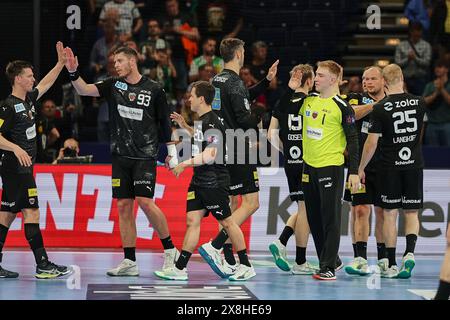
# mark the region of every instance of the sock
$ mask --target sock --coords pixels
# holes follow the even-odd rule
[[[162,243],[164,250],[173,249],[174,247],[172,240],[170,236],[170,234],[168,237],[164,239],[160,239]]]
[[[124,258],[135,262],[136,260],[135,252],[136,248],[134,247],[125,247],[123,248],[124,252]]]
[[[0,264],[2,261],[2,255],[3,257],[2,251],[4,244],[6,240],[7,235],[9,228],[0,224]]]
[[[442,280],[440,280],[439,287],[435,297],[434,300],[444,300],[448,301],[448,300],[450,296],[450,283]]]
[[[245,266],[251,267],[251,265],[248,258],[247,254],[246,249],[242,250],[237,252],[239,258],[240,264],[247,265]]]
[[[396,262],[396,249],[395,247],[393,248],[386,248],[387,254],[387,256],[389,260],[389,267],[391,267],[393,265],[397,265]]]
[[[279,241],[285,246],[286,246],[289,239],[292,235],[293,235],[294,231],[290,226],[285,226],[279,238]]]
[[[228,238],[228,235],[224,228],[218,234],[211,244],[215,249],[220,250],[223,246]]]
[[[232,244],[226,243],[223,246],[223,251],[225,258],[226,262],[231,265],[235,265],[236,263],[236,261],[233,253]]]
[[[24,224],[25,236],[32,250],[35,257],[35,260],[38,265],[45,262],[48,262],[48,257],[46,251],[44,247],[41,231],[38,224],[30,223],[26,223],[28,224]]]
[[[296,246],[296,261],[297,265],[300,265],[305,263],[306,261],[306,249],[307,248],[303,247]]]
[[[417,235],[413,234],[410,234],[406,235],[406,248],[405,252],[403,256],[404,256],[409,253],[414,253],[416,243],[417,239]]]
[[[193,253],[183,250],[182,251],[175,265],[177,269],[182,270],[186,267],[189,260],[192,254]]]
[[[359,258],[360,257],[365,258],[363,259],[367,260],[367,242],[357,242],[356,245]]]
[[[378,260],[380,260],[386,258],[387,256],[385,243],[377,243],[377,250]]]
[[[358,255],[356,243],[352,243],[353,250],[354,256],[354,258],[358,257]]]

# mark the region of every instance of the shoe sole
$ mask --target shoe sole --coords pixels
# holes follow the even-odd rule
[[[256,273],[252,275],[251,276],[244,279],[237,279],[231,278],[233,277],[228,278],[229,281],[233,281],[237,282],[242,281],[246,281],[256,276]]]
[[[115,277],[138,277],[139,275],[139,273],[135,274],[118,274],[106,273],[108,276]]]
[[[312,277],[317,280],[324,281],[335,281],[336,279],[336,277],[330,278],[321,278],[321,277],[317,275],[313,275]]]
[[[415,265],[415,261],[411,260],[407,260],[405,263],[405,267],[404,270],[400,271],[398,275],[397,274],[397,278],[403,279],[407,279],[411,277],[412,271]]]
[[[308,272],[296,272],[292,271],[290,272],[294,275],[313,275],[314,273],[314,271]]]
[[[344,269],[345,272],[350,275],[361,275],[361,273],[357,270],[350,266],[346,266]]]
[[[158,277],[165,280],[180,281],[187,281],[188,279],[187,277],[182,279],[177,278],[173,278],[165,276],[159,271],[154,271],[154,274]]]
[[[269,244],[269,249],[275,261],[275,263],[279,269],[280,268],[283,271],[290,271],[291,269],[288,263],[283,259],[281,259],[281,256],[279,251],[276,245],[272,244],[270,246]]]
[[[35,278],[40,279],[53,279],[58,278],[63,276],[63,274],[48,274],[42,273],[44,274],[35,274]]]
[[[0,276],[0,279],[11,279],[18,278],[19,276],[19,274],[15,275],[5,276]]]
[[[213,260],[206,251],[201,247],[199,247],[198,250],[199,253],[202,257],[208,264],[215,273],[219,276],[224,279],[228,278],[228,276],[221,271],[216,265]]]

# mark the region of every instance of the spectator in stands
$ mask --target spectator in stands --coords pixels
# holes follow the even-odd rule
[[[70,138],[65,140],[63,146],[59,151],[58,157],[54,160],[52,164],[57,164],[57,161],[63,158],[67,157],[71,158],[80,156],[79,155],[80,150],[79,147],[79,142],[72,138]]]
[[[445,60],[438,60],[435,64],[434,72],[436,79],[427,84],[423,93],[424,98],[427,105],[427,117],[428,119],[426,135],[426,144],[437,146],[450,146],[450,83],[448,77],[449,66]]]
[[[189,77],[189,82],[193,82],[199,80],[199,67],[208,64],[213,66],[215,74],[219,73],[223,70],[224,64],[223,59],[220,57],[215,55],[216,51],[216,47],[217,43],[215,39],[211,37],[207,37],[203,40],[202,49],[202,55],[195,58],[192,62],[190,66]]]
[[[444,51],[450,51],[450,0],[434,0],[432,6],[430,22],[430,32],[431,42],[433,46],[436,46],[441,56]]]
[[[82,101],[81,97],[77,94],[71,83],[66,83],[68,84],[63,85],[63,101],[62,103],[63,107],[62,116],[55,120],[55,124],[60,134],[60,146],[62,142],[69,138],[73,138],[78,139],[79,130],[79,126],[78,119],[82,116],[84,107]]]
[[[409,35],[408,40],[401,41],[397,47],[395,53],[395,63],[399,65],[402,68],[405,81],[409,92],[416,95],[421,95],[429,77],[429,69],[431,61],[432,50],[429,43],[422,39],[422,24],[414,22],[409,25]]]
[[[202,36],[207,36],[215,38],[218,43],[225,38],[236,38],[243,26],[243,19],[241,13],[241,2],[238,0],[199,0],[198,9],[198,14],[199,26]]]
[[[177,100],[174,94],[174,83],[177,76],[177,71],[172,61],[166,48],[157,48],[156,53],[156,60],[157,64],[155,70],[151,72],[153,79],[159,83],[164,89],[166,93],[167,97],[167,101],[171,111],[175,111],[177,104]]]
[[[113,22],[109,20],[103,24],[104,33],[104,37],[103,37],[96,41],[91,51],[90,58],[90,67],[93,72],[94,79],[100,75],[100,74],[105,72],[107,63],[108,55],[112,48],[118,44],[118,39]]]
[[[198,70],[199,72],[199,76],[198,80],[201,81],[210,81],[210,79],[216,75],[216,74],[215,70],[213,66],[209,64],[205,64],[201,66],[200,66]]]
[[[266,77],[269,69],[273,62],[267,61],[267,52],[268,48],[267,44],[263,41],[257,41],[252,44],[252,60],[249,66],[250,67],[250,71],[255,78],[259,81]],[[277,79],[278,78],[274,77],[269,86],[269,90],[275,90],[277,87]]]
[[[240,70],[240,74],[239,74],[242,80],[247,88],[254,86],[255,84],[259,82],[259,80],[254,77],[249,66],[243,66]],[[267,98],[265,93],[261,93],[252,103],[251,101],[251,107],[252,111],[254,108],[261,109],[265,109],[267,112]],[[264,128],[268,128],[268,126],[270,123],[270,117],[268,120],[266,115],[265,114],[262,118]]]
[[[88,0],[88,4],[89,12],[93,17],[95,21],[98,21],[100,14],[104,6],[104,4],[109,0]]]
[[[363,93],[363,88],[361,80],[362,79],[358,76],[352,76],[347,80],[349,81],[345,81],[341,82],[345,85],[343,85],[340,90],[340,93],[344,95],[348,95],[350,93]]]
[[[147,39],[141,42],[139,46],[140,52],[144,57],[144,61],[142,63],[142,74],[146,75],[150,75],[151,69],[156,69],[156,51],[157,47],[166,49],[170,57],[171,55],[171,51],[170,44],[166,40],[161,37],[162,31],[160,27],[159,22],[155,19],[150,19],[147,24],[148,28],[148,35]]]
[[[116,30],[119,35],[127,35],[127,37],[138,36],[143,24],[139,11],[134,2],[130,0],[111,0],[113,1],[106,2],[100,14],[99,20],[100,18],[99,24],[102,25],[106,22],[107,19],[112,19],[117,23]]]
[[[197,28],[197,22],[187,14],[180,11],[178,0],[165,0],[165,6],[166,14],[161,18],[164,37],[170,44],[172,50],[172,54],[171,58],[176,70],[176,80],[174,86],[177,98],[180,101],[187,88],[188,75],[187,68],[187,56],[185,52],[185,47],[187,48],[194,43],[194,44],[201,38]]]
[[[54,122],[56,110],[56,105],[54,101],[49,99],[43,101],[39,112],[36,118],[36,130],[37,150],[36,163],[51,163],[56,155],[56,150],[49,148],[59,139],[60,135],[58,129],[55,127]]]
[[[425,30],[428,30],[430,25],[430,21],[427,9],[425,5],[424,0],[409,0],[405,8],[404,14],[408,19],[411,22],[416,22],[421,23],[421,24]]]

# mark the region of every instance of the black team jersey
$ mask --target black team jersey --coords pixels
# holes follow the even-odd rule
[[[274,109],[273,116],[279,121],[279,136],[283,146],[285,165],[294,165],[303,163],[302,156],[302,117],[299,112],[303,100],[306,96],[304,93],[298,92],[288,89],[280,100],[278,107]]]
[[[390,95],[375,105],[371,114],[371,121],[369,129],[369,133],[377,133],[382,135],[379,142],[380,148],[380,166],[385,167],[394,168],[399,170],[419,168],[423,168],[423,161],[422,150],[420,142],[420,137],[423,125],[423,120],[425,112],[425,100],[421,97],[406,93]]]
[[[202,152],[207,148],[213,147],[217,148],[217,155],[215,161],[210,164],[204,164],[200,166],[194,167],[194,174],[192,178],[191,185],[192,186],[204,188],[217,188],[221,187],[228,188],[230,184],[230,180],[228,170],[225,165],[226,148],[225,133],[225,127],[214,112],[210,111],[201,116],[198,121],[194,121],[194,136],[192,139],[192,158]]]
[[[35,107],[39,91],[35,89],[26,94],[25,101],[12,95],[8,96],[3,102],[0,107],[0,132],[7,140],[17,145],[29,154],[34,164],[36,158],[37,147],[36,140],[36,128],[35,123],[36,109]],[[21,166],[13,152],[9,151],[3,151],[2,166],[2,170],[20,173],[32,173],[32,167],[25,167]]]
[[[368,136],[371,118],[371,113],[356,121],[359,138],[359,144],[360,160],[362,155],[365,142]],[[371,104],[376,102],[367,92],[361,93],[351,93],[347,96],[345,100],[349,102],[349,104],[353,106]],[[367,166],[365,171],[376,171],[379,162],[380,152],[380,148],[378,144],[376,152]]]
[[[113,77],[96,83],[100,95],[108,101],[111,133],[111,150],[112,154],[134,159],[156,159],[158,155],[158,150],[159,142],[169,142],[171,135],[169,116],[169,110],[167,103],[165,92],[158,83],[144,76],[135,84],[129,84],[122,78]]]

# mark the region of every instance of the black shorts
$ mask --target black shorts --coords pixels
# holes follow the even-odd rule
[[[285,165],[284,169],[288,181],[289,189],[289,196],[291,201],[295,202],[300,201],[304,201],[304,195],[302,187],[302,181],[303,165]]]
[[[112,188],[113,198],[120,199],[133,199],[137,197],[153,198],[156,180],[156,160],[141,160],[131,159],[115,155],[112,156]]]
[[[257,192],[259,191],[259,180],[258,173],[256,165],[248,164],[232,164],[227,166],[230,176],[230,194],[234,196],[235,195],[242,195]]]
[[[387,168],[381,173],[377,174],[377,185],[380,195],[380,206],[384,209],[397,209],[402,208],[408,210],[420,209],[423,208],[423,169],[396,170]]]
[[[205,217],[211,212],[214,217],[218,220],[222,220],[227,218],[227,217],[231,216],[231,210],[229,204],[229,192],[227,188],[202,188],[194,186],[190,186],[188,190],[187,199],[187,212],[195,211],[200,210],[206,210]]]
[[[3,189],[2,193],[1,210],[13,213],[17,213],[24,209],[34,208],[35,209],[39,208],[36,183],[32,173],[19,174],[14,172],[9,172],[4,170],[1,175],[2,177]]]
[[[365,188],[352,195],[352,206],[363,205],[368,205],[381,206],[380,200],[380,196],[377,189],[377,181],[376,179],[377,173],[373,171],[365,171],[365,182],[364,186]]]

